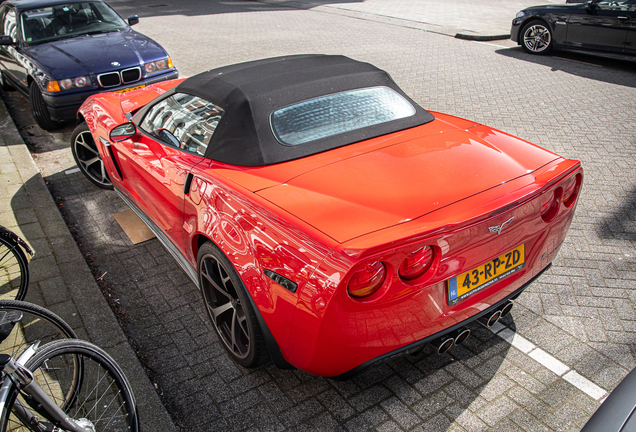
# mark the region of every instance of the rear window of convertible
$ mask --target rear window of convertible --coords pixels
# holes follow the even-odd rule
[[[391,88],[385,87],[370,87],[372,88],[357,89],[329,95],[305,101],[274,111],[271,115],[270,121],[273,133],[282,144],[295,146],[336,135],[412,116],[417,110],[402,96]]]

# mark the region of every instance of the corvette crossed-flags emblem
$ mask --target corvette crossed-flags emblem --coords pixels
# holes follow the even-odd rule
[[[511,223],[514,218],[514,216],[504,222],[500,225],[494,226],[489,227],[489,231],[494,233],[495,232],[499,233],[497,234],[499,235],[504,228],[505,227]]]

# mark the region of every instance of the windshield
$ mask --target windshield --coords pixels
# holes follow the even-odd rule
[[[116,31],[127,29],[127,24],[108,6],[102,2],[84,2],[80,3],[70,3],[30,10],[21,13],[22,30],[24,39],[29,45],[88,34]]]

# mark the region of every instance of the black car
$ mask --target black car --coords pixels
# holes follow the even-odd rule
[[[131,16],[125,21],[103,0],[14,0],[3,2],[0,7],[0,83],[5,90],[14,87],[28,97],[34,118],[40,127],[47,130],[55,129],[62,121],[74,119],[78,108],[88,96],[103,91],[125,91],[161,81],[178,77],[178,73],[166,51],[155,41],[131,29],[139,20],[138,16]]]
[[[611,393],[588,421],[580,432],[632,432],[636,431],[636,368],[627,375]]]
[[[524,50],[533,54],[546,54],[552,50],[567,50],[591,53],[598,55],[636,61],[636,0],[623,0],[607,1],[593,0],[580,4],[556,4],[532,7],[520,11],[512,22],[511,39],[521,45]]]

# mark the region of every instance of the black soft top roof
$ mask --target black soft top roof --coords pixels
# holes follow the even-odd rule
[[[387,73],[367,63],[356,61],[344,56],[312,55],[297,55],[260,60],[223,67],[198,74],[186,80],[176,87],[175,91],[199,96],[223,108],[225,112],[207,148],[206,157],[221,162],[243,166],[259,166],[275,164],[307,156],[364,140],[420,125],[432,121],[434,117],[411,100],[395,83]],[[348,90],[377,86],[390,87],[406,98],[416,109],[416,115],[294,146],[283,145],[275,138],[270,125],[270,116],[273,111],[301,101]]]

